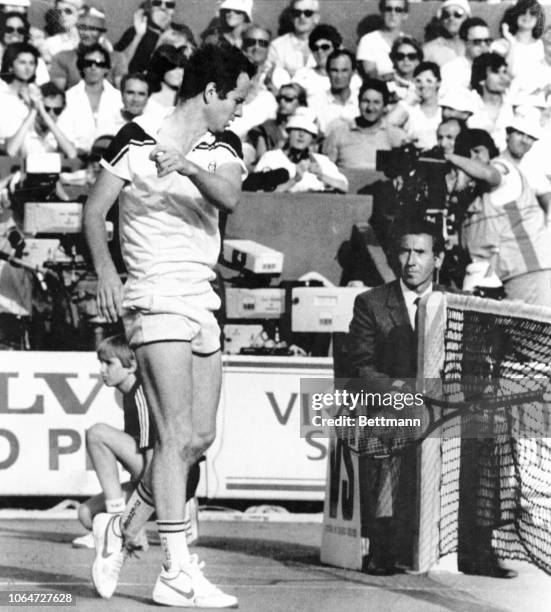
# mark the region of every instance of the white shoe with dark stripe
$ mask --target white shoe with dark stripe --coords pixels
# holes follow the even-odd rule
[[[120,515],[116,514],[100,513],[93,518],[93,531],[96,554],[92,568],[92,580],[98,594],[102,597],[108,599],[112,596],[116,589],[123,564],[127,555],[126,549],[124,548],[122,535],[115,530],[120,530]]]

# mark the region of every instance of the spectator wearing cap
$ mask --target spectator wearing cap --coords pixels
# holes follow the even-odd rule
[[[392,76],[393,68],[390,56],[392,45],[397,38],[405,35],[402,31],[402,26],[409,14],[409,0],[379,0],[379,9],[383,22],[383,27],[366,34],[360,39],[357,49],[356,57],[360,73],[366,76],[387,79]]]
[[[13,157],[21,155],[25,157],[31,154],[58,152],[62,153],[70,159],[76,158],[77,153],[76,149],[57,124],[58,119],[65,107],[65,94],[54,83],[48,82],[39,87],[31,87],[29,94],[31,103],[27,116],[17,131],[6,143],[6,153]]]
[[[319,0],[291,0],[289,8],[293,26],[293,30],[273,40],[269,49],[268,60],[283,68],[293,77],[298,70],[305,66],[314,67],[316,63],[309,47],[309,35],[320,20],[319,7]]]
[[[25,12],[15,11],[0,12],[0,62],[6,45],[14,43],[30,43],[30,26]],[[48,68],[41,56],[38,59],[36,74],[36,83],[40,85],[49,80]]]
[[[441,71],[442,77],[442,85],[441,90],[443,94],[449,91],[453,91],[458,88],[469,88],[471,84],[471,80],[472,64],[474,59],[484,53],[489,52],[492,41],[487,23],[482,19],[478,17],[473,17],[465,20],[462,25],[460,31],[460,36],[465,45],[465,54],[454,58],[443,66]]]
[[[305,90],[298,84],[294,82],[285,84],[281,87],[276,97],[278,106],[275,119],[270,119],[250,130],[248,136],[248,142],[255,150],[255,160],[259,160],[266,151],[283,148],[287,142],[288,134],[286,128],[289,118],[295,114],[299,108],[307,106],[307,99]]]
[[[243,34],[243,45],[242,50],[246,56],[256,68],[255,80],[262,89],[266,89],[275,94],[283,84],[289,83],[291,79],[288,73],[282,68],[274,64],[268,60],[268,49],[272,38],[270,30],[256,24],[250,24]]]
[[[107,75],[111,66],[109,54],[101,44],[97,43],[91,46],[81,49],[78,55],[77,65],[82,76],[82,80],[66,92],[67,105],[59,120],[59,126],[75,146],[79,152],[88,154],[95,139],[103,135],[113,135],[117,132],[122,104],[120,92],[113,87],[107,80]]]
[[[83,0],[56,0],[55,7],[59,15],[61,32],[47,37],[39,49],[48,63],[58,53],[64,50],[76,49],[80,41],[77,28],[78,18],[84,4]]]
[[[417,67],[424,58],[422,49],[418,42],[414,39],[408,36],[401,36],[394,41],[390,55],[394,69],[394,76],[388,83],[389,89],[396,103],[402,101],[408,104],[414,104],[417,100],[417,92],[414,79],[414,72]]]
[[[390,125],[384,120],[385,109],[390,99],[390,95],[387,85],[382,80],[367,78],[363,83],[358,96],[360,115],[351,121],[339,120],[333,123],[326,136],[323,147],[324,154],[339,167],[350,169],[365,169],[376,170],[376,151],[381,150],[389,150],[402,144],[406,138],[405,133],[400,129]]]
[[[473,259],[485,259],[489,264],[488,274],[495,272],[503,284],[508,299],[519,299],[528,303],[548,306],[551,302],[551,227],[547,225],[546,212],[550,195],[538,198],[528,179],[520,167],[521,161],[540,135],[540,123],[531,116],[514,116],[507,126],[506,149],[489,164],[455,154],[448,156],[450,162],[484,187],[481,195],[470,207],[464,224],[463,233]]]
[[[176,6],[176,0],[144,0],[134,14],[133,19],[133,25],[125,31],[115,46],[115,51],[123,54],[129,72],[143,72],[147,70],[150,59],[159,41],[160,36],[169,29],[173,18]]]
[[[499,149],[504,150],[506,143],[505,129],[513,117],[513,109],[507,94],[510,84],[510,77],[505,59],[497,53],[491,52],[482,54],[474,59],[471,76],[471,88],[479,94],[477,111],[468,119],[468,127],[486,130],[491,135]]]
[[[314,111],[318,120],[321,131],[326,133],[331,123],[339,119],[351,120],[359,115],[358,96],[353,94],[351,87],[352,78],[354,74],[356,61],[353,53],[345,49],[338,49],[327,58],[327,69],[330,85],[329,89],[312,99],[309,105]]]
[[[219,7],[220,31],[221,38],[226,42],[241,49],[242,47],[242,35],[247,26],[251,22],[252,14],[253,0],[224,0]]]
[[[544,52],[541,36],[545,28],[545,15],[542,5],[536,0],[518,0],[514,5],[506,10],[501,25],[503,38],[496,42],[493,49],[505,56],[511,73],[513,77],[521,75],[527,71],[531,71],[543,60]]]
[[[442,116],[443,120],[450,119],[456,119],[465,125],[467,121],[476,111],[479,107],[478,95],[469,89],[463,88],[457,88],[449,91],[441,97],[439,103],[442,110]]]
[[[311,33],[309,37],[309,46],[315,61],[315,66],[306,66],[299,69],[293,77],[293,81],[298,83],[306,90],[309,102],[325,92],[330,88],[330,81],[327,72],[327,59],[334,51],[341,48],[342,42],[342,37],[336,28],[328,24],[318,24]],[[350,85],[351,89],[355,94],[359,89],[361,85],[361,78],[354,72]]]
[[[440,71],[439,66],[433,62],[421,62],[415,70],[414,75],[417,90],[418,102],[414,104],[399,103],[388,116],[388,121],[393,125],[403,128],[416,147],[424,150],[433,148],[436,144],[436,130],[442,119],[442,113],[439,103]]]
[[[462,57],[465,53],[465,44],[460,35],[460,28],[467,18],[471,16],[471,9],[467,0],[444,0],[438,9],[437,16],[440,35],[436,38],[425,44],[423,48],[425,60],[435,62],[441,67],[455,58]]]
[[[324,155],[314,152],[318,129],[315,122],[315,117],[306,109],[301,109],[290,118],[287,124],[287,129],[289,136],[288,142],[283,149],[268,151],[262,156],[255,168],[255,172],[260,172],[282,168],[288,170],[289,180],[277,187],[276,191],[286,191],[294,193],[303,192],[322,192],[328,190],[336,190],[344,193],[348,192],[348,181],[331,160]]]
[[[107,47],[104,43],[107,32],[105,14],[92,7],[85,7],[79,16],[77,24],[79,39],[79,46],[75,49],[70,49],[59,52],[52,59],[50,67],[50,78],[60,89],[65,90],[71,88],[79,82],[81,77],[77,64],[78,53],[87,48],[99,43],[109,51],[110,43]],[[112,67],[108,76],[109,83],[117,86],[124,72],[124,64],[121,60],[120,54],[110,53]]]

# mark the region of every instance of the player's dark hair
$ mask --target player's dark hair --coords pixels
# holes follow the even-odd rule
[[[255,73],[255,67],[240,50],[232,46],[218,46],[207,44],[200,48],[191,55],[186,66],[183,81],[178,94],[178,101],[184,101],[195,97],[203,92],[209,83],[214,83],[219,97],[223,100],[231,90],[235,89],[239,75],[245,72],[251,79]]]
[[[390,93],[387,86],[385,82],[381,80],[373,78],[366,78],[363,82],[360,88],[358,96],[358,100],[360,101],[364,93],[368,90],[374,90],[380,93],[383,98],[383,102],[385,106],[389,103],[390,99]]]
[[[395,248],[397,252],[402,236],[411,235],[416,235],[425,234],[432,237],[433,253],[437,255],[443,252],[445,248],[445,242],[442,233],[434,223],[420,219],[406,219],[399,223],[394,233],[395,239]]]
[[[124,335],[120,334],[104,338],[99,344],[96,351],[99,360],[107,360],[113,358],[118,358],[123,367],[127,368],[134,364],[136,360],[134,353],[130,347]]]

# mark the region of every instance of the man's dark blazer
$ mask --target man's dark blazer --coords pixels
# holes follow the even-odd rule
[[[417,341],[415,333],[411,326],[406,306],[398,279],[360,294],[356,297],[348,340],[348,356],[351,367],[350,376],[370,381],[370,391],[382,393],[388,391],[395,379],[412,379],[416,378],[417,360]]]

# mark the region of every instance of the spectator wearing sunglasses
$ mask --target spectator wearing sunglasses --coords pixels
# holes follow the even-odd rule
[[[53,57],[58,53],[64,50],[76,49],[80,42],[77,26],[78,18],[83,6],[83,0],[56,0],[55,4],[55,8],[59,17],[59,24],[60,32],[46,38],[40,48],[41,53],[47,62],[50,62]]]
[[[17,11],[8,11],[6,12],[0,12],[0,62],[6,46],[13,43],[30,43],[30,27],[25,13]],[[36,75],[36,81],[39,85],[49,80],[48,69],[43,59],[39,56],[38,61]]]
[[[50,78],[60,89],[65,90],[71,88],[79,82],[81,77],[77,64],[78,52],[99,43],[109,52],[111,47],[106,38],[107,28],[105,14],[92,7],[85,7],[80,14],[77,25],[79,37],[79,44],[76,49],[64,50],[54,56],[50,66]],[[110,53],[112,66],[108,79],[113,85],[117,85],[125,72],[123,63],[120,54]]]
[[[314,28],[309,37],[309,46],[315,61],[315,66],[306,66],[299,69],[293,77],[293,81],[298,83],[306,90],[309,102],[325,92],[330,88],[330,82],[326,66],[328,57],[336,50],[341,48],[342,42],[342,37],[336,28],[328,24],[319,24]],[[361,85],[361,78],[354,72],[351,83],[351,88],[354,93],[358,92]]]
[[[350,121],[341,120],[334,123],[328,132],[324,143],[323,150],[330,160],[342,168],[376,170],[376,151],[381,150],[389,150],[404,143],[406,139],[405,133],[400,129],[390,125],[384,120],[385,110],[390,101],[390,93],[386,83],[380,80],[367,78],[363,83],[358,96],[359,106],[359,116]]]
[[[81,153],[88,154],[95,139],[101,135],[115,134],[118,125],[122,103],[120,92],[111,85],[106,78],[111,66],[109,54],[101,44],[97,43],[89,47],[79,51],[77,65],[82,76],[82,80],[66,92],[67,105],[59,120],[59,126]]]
[[[425,61],[431,61],[436,63],[441,67],[450,61],[465,54],[465,45],[463,40],[460,35],[460,28],[467,18],[471,16],[471,9],[468,0],[445,0],[438,9],[436,16],[437,20],[436,24],[438,36],[424,45],[423,49]]]
[[[289,11],[293,26],[293,30],[273,40],[270,46],[268,58],[274,64],[283,68],[293,77],[298,70],[305,66],[314,67],[316,63],[309,47],[309,36],[319,21],[319,0],[292,0],[289,7]]]
[[[441,92],[444,94],[460,89],[470,88],[472,65],[474,59],[484,53],[489,52],[492,42],[489,29],[487,23],[479,17],[473,17],[465,20],[461,26],[460,31],[460,36],[465,45],[465,55],[456,57],[443,66],[441,71],[442,81]]]
[[[286,126],[289,119],[296,112],[298,108],[307,106],[307,102],[306,91],[298,84],[294,82],[285,84],[280,88],[276,97],[277,103],[277,110],[275,119],[270,119],[250,130],[248,136],[248,144],[254,147],[256,153],[254,158],[257,160],[267,151],[281,148],[286,144],[288,137]]]
[[[390,56],[392,45],[397,38],[404,35],[401,28],[408,15],[409,9],[409,0],[380,0],[379,9],[383,22],[383,27],[364,35],[359,42],[356,55],[360,72],[364,76],[375,77],[387,80],[392,77],[393,67]]]
[[[544,58],[543,44],[541,39],[545,26],[545,16],[543,8],[537,0],[518,0],[516,4],[506,10],[501,23],[503,38],[495,42],[492,50],[505,56],[510,72],[514,78],[533,70]]]
[[[185,24],[172,22],[167,30],[164,31],[159,38],[157,48],[165,43],[179,49],[188,60],[197,47],[194,35],[191,29]]]
[[[243,33],[247,26],[251,21],[253,0],[224,0],[219,7],[219,19],[220,37],[226,42],[241,49],[243,41],[242,39]]]
[[[417,67],[424,59],[423,52],[418,42],[414,39],[408,36],[401,36],[394,41],[390,55],[394,68],[394,75],[392,80],[388,81],[387,85],[391,94],[392,102],[403,102],[407,104],[413,104],[417,99],[417,92],[414,79],[414,72]]]
[[[126,30],[115,46],[115,51],[123,53],[128,67],[128,72],[145,72],[148,67],[149,61],[155,49],[159,43],[160,36],[170,27],[176,6],[176,0],[145,0],[134,14],[133,21],[133,26]]]
[[[255,80],[262,89],[267,89],[275,95],[283,84],[290,82],[290,76],[284,69],[274,64],[268,60],[268,50],[272,37],[270,30],[256,24],[250,24],[243,34],[243,45],[242,50],[251,63],[256,67],[256,75]]]
[[[13,157],[20,155],[25,157],[32,154],[59,152],[71,159],[76,158],[77,153],[76,149],[57,124],[58,119],[65,107],[65,94],[50,81],[39,87],[33,84],[29,88],[29,96],[30,102],[29,111],[27,116],[17,131],[6,143],[7,154]]]

